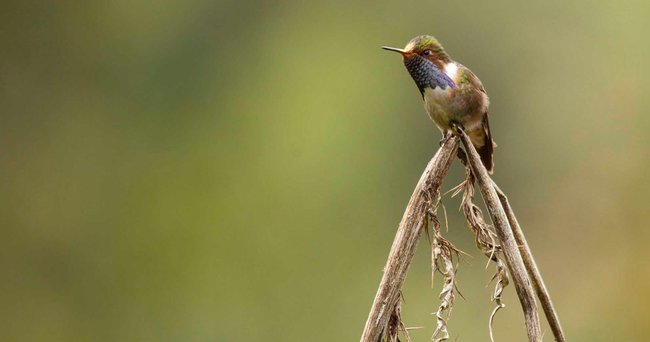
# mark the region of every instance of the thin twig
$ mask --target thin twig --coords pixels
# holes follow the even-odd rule
[[[429,163],[415,188],[397,231],[384,271],[379,287],[361,337],[360,342],[376,342],[380,341],[389,320],[400,297],[400,291],[423,229],[427,219],[427,214],[431,204],[428,198],[435,198],[434,194],[438,194],[442,181],[447,173],[456,153],[458,145],[458,138],[454,137],[447,140]]]
[[[479,156],[476,150],[466,134],[460,128],[458,132],[467,153],[468,160],[476,179],[498,235],[504,255],[524,313],[528,337],[530,342],[538,342],[542,340],[541,328],[533,288],[513,233],[503,207],[493,186],[493,183],[481,161]]]
[[[553,333],[555,340],[559,342],[567,342],[560,324],[559,318],[551,300],[550,295],[546,287],[523,232],[519,224],[506,196],[497,185],[493,181],[493,186],[497,193],[501,203],[505,211],[514,234],[515,239],[520,247],[523,260],[526,267],[531,278],[545,315]]]

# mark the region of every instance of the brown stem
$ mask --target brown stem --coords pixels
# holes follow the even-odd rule
[[[494,187],[504,208],[517,243],[520,247],[521,253],[525,265],[531,278],[541,304],[556,341],[561,342],[566,341],[560,322],[543,279],[534,259],[526,239],[506,196],[497,185],[493,182]]]
[[[483,165],[476,150],[466,134],[461,130],[459,130],[460,136],[466,152],[469,163],[476,178],[484,200],[493,222],[498,236],[501,241],[501,246],[524,313],[528,337],[530,342],[538,342],[542,340],[541,328],[533,288],[507,216],[487,171]]]
[[[416,186],[396,233],[379,287],[361,337],[361,342],[378,342],[399,299],[399,294],[425,223],[427,214],[432,204],[433,195],[439,191],[441,184],[449,169],[458,148],[458,138],[454,137],[447,140],[441,147],[429,163]]]

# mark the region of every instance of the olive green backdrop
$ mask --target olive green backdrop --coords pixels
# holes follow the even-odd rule
[[[116,1],[5,1],[0,16],[0,341],[357,341],[362,331],[396,228],[415,183],[438,145],[440,134],[424,113],[418,92],[396,55],[378,49],[382,45],[403,46],[413,35],[434,34],[455,59],[470,67],[482,80],[492,100],[491,125],[497,143],[495,179],[509,195],[554,298],[567,334],[572,341],[641,341],[650,337],[650,258],[646,248],[650,243],[650,84],[649,3],[645,1],[385,1]],[[458,341],[487,341],[492,270],[477,251],[457,209],[458,199],[445,198],[450,223],[447,237],[470,255],[460,264],[459,287],[466,299],[457,298],[449,328]],[[403,291],[406,325],[425,327],[411,333],[416,342],[430,340],[440,283],[430,284],[429,248],[422,242]],[[507,306],[494,320],[497,341],[524,341],[523,318],[512,286],[504,293]],[[456,161],[445,190],[461,181],[462,170]]]

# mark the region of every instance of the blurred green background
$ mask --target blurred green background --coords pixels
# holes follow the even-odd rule
[[[378,49],[382,45],[403,46],[413,35],[435,34],[453,58],[470,67],[481,79],[491,97],[491,126],[497,144],[495,178],[510,197],[542,270],[569,338],[574,341],[641,341],[650,337],[649,207],[650,141],[649,21],[650,5],[647,1],[431,1],[117,1],[103,2],[43,1],[4,1],[0,15],[0,341],[356,341],[360,336],[398,223],[418,177],[437,148],[440,135],[423,110],[419,93],[396,55]],[[459,286],[466,299],[457,298],[449,330],[460,341],[487,341],[491,274],[457,211],[458,199],[445,198],[450,226],[447,237],[469,254],[460,265]],[[422,242],[404,288],[406,325],[425,327],[411,333],[415,341],[428,341],[433,330],[439,283],[430,288],[429,248]],[[498,341],[525,341],[523,318],[512,286],[505,293],[506,307],[494,321]],[[444,187],[449,189],[461,180],[462,170],[457,161]]]

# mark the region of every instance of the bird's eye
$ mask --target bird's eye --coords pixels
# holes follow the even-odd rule
[[[431,50],[425,50],[423,53],[423,55],[428,56],[431,54]]]

